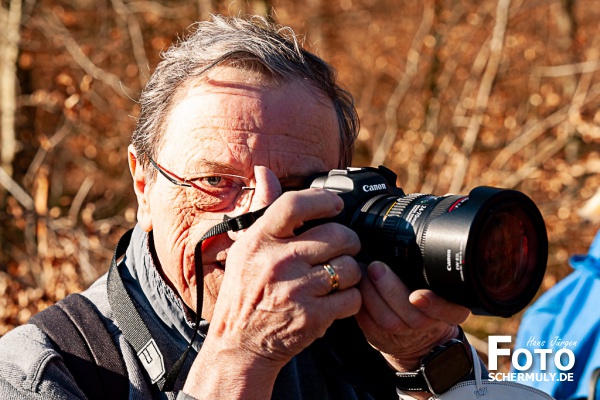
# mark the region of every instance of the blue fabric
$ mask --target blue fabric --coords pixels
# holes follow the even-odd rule
[[[600,230],[594,239],[587,255],[575,255],[570,258],[569,263],[574,271],[541,296],[524,314],[518,333],[515,349],[527,349],[532,353],[535,348],[553,349],[553,353],[547,357],[547,370],[542,371],[538,362],[539,358],[538,354],[533,354],[534,365],[526,371],[512,371],[531,373],[573,373],[573,381],[552,380],[526,383],[550,394],[558,400],[587,399],[592,371],[600,365]],[[555,367],[554,354],[564,346],[575,353],[575,365],[570,371],[562,371]],[[533,344],[534,341],[538,342],[545,341],[545,345]],[[567,365],[567,358],[563,357],[562,365]],[[571,343],[560,345],[560,340]],[[575,346],[572,342],[577,342]]]

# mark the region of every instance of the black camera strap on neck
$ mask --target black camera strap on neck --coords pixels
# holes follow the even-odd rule
[[[197,336],[202,314],[203,286],[202,243],[208,238],[231,231],[235,232],[250,227],[266,210],[268,206],[253,212],[249,212],[236,217],[224,216],[224,221],[216,225],[206,232],[195,247],[196,304],[196,315],[194,323],[194,333],[187,348],[167,372],[165,367],[164,358],[149,330],[139,313],[125,286],[119,271],[118,260],[124,256],[130,242],[133,230],[126,232],[119,241],[115,250],[108,275],[108,299],[118,325],[129,344],[134,348],[139,360],[148,374],[152,383],[157,385],[160,390],[164,392],[172,391],[178,376]]]

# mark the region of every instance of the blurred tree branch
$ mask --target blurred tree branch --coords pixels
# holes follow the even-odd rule
[[[440,114],[443,108],[449,106],[444,104],[445,100],[441,97],[450,87],[457,70],[464,55],[460,50],[461,43],[448,43],[448,37],[439,33],[439,26],[443,24],[443,31],[447,31],[456,25],[460,20],[464,18],[467,11],[466,7],[456,4],[452,9],[451,17],[447,21],[441,22],[441,10],[436,11],[438,21],[436,29],[436,50],[435,58],[439,59],[444,46],[454,47],[442,68],[438,76],[434,81],[432,91],[432,97],[429,102],[425,118],[424,127],[427,137],[427,150],[411,161],[412,169],[418,171],[424,169],[423,173],[409,173],[408,183],[413,183],[413,187],[420,187],[420,191],[424,193],[433,193],[440,178],[439,172],[451,153],[451,150],[456,138],[453,132],[447,127],[440,127]],[[426,157],[428,152],[432,151],[435,141],[433,140],[435,136],[442,136],[442,141],[436,147],[430,163],[426,166]]]
[[[152,1],[134,1],[130,2],[127,2],[128,11],[132,13],[140,13],[149,12],[161,17],[162,18],[174,19],[179,18],[183,15],[190,12],[191,8],[189,5],[175,6],[165,6],[158,2]],[[211,0],[197,0],[200,2],[205,2],[210,5]]]
[[[591,60],[583,62],[553,66],[534,67],[533,73],[541,77],[561,77],[594,72],[600,70],[600,60]]]
[[[5,170],[4,168],[0,168],[0,185],[4,187],[25,209],[29,210],[33,210],[33,200],[29,194],[15,182]]]
[[[582,109],[588,99],[593,99],[600,95],[600,84],[592,85],[594,73],[598,64],[598,51],[592,45],[589,56],[593,60],[554,68],[538,68],[533,72],[548,71],[560,72],[560,76],[567,71],[574,74],[577,70],[581,75],[578,81],[577,87],[570,103],[543,120],[527,129],[523,129],[512,142],[502,149],[490,165],[490,171],[502,169],[509,159],[526,146],[555,126],[559,126],[557,137],[538,150],[536,155],[528,160],[514,173],[505,181],[505,185],[510,188],[514,187],[535,171],[537,167],[563,149],[576,134],[590,129],[588,124],[584,123],[581,116]],[[593,40],[594,45],[600,40],[600,36],[598,33]]]
[[[418,29],[412,41],[407,57],[406,67],[394,91],[388,100],[386,107],[384,116],[385,120],[385,130],[371,160],[371,165],[379,165],[384,163],[396,138],[398,131],[398,109],[418,72],[418,68],[421,56],[421,50],[424,39],[431,30],[433,24],[435,13],[434,2],[431,0],[423,2],[423,9],[422,18]]]
[[[136,16],[132,14],[128,6],[124,4],[122,0],[111,0],[115,12],[122,18],[126,25],[130,36],[133,53],[137,63],[138,69],[138,77],[140,82],[140,86],[144,87],[147,80],[147,76],[143,73],[149,66],[148,58],[145,51],[144,42],[142,32]]]
[[[70,120],[63,118],[63,123],[61,126],[51,138],[43,141],[31,163],[23,179],[23,182],[25,186],[29,185],[34,179],[46,156],[50,152],[72,132],[73,124]]]
[[[502,52],[505,34],[508,22],[509,11],[511,0],[499,0],[496,10],[496,22],[490,43],[490,54],[484,74],[481,81],[475,104],[475,110],[474,114],[470,119],[468,127],[464,137],[461,153],[457,154],[458,159],[457,166],[450,187],[449,191],[455,193],[459,193],[463,186],[469,162],[469,158],[472,152],[478,136],[484,114],[487,108],[488,103],[492,87],[497,74],[502,56]]]
[[[128,98],[132,98],[133,90],[124,84],[119,77],[96,66],[89,58],[80,47],[64,25],[52,12],[44,12],[41,17],[41,21],[35,23],[42,31],[49,41],[56,40],[60,41],[76,63],[89,75],[93,78],[106,84],[113,88],[114,91],[121,96]]]
[[[20,34],[21,8],[22,4],[21,0],[10,0],[8,11],[0,6],[0,25],[4,27],[0,43],[0,63],[1,121],[0,125],[1,139],[0,167],[8,177],[12,176],[12,163],[15,157],[16,149],[15,116],[17,108],[16,103],[17,72],[16,64],[19,48]]]

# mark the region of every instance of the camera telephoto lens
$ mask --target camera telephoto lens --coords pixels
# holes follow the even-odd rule
[[[361,236],[362,250],[361,256],[368,260],[380,260],[386,262],[411,289],[428,288],[448,299],[468,307],[475,313],[508,317],[523,309],[534,297],[543,279],[547,257],[547,239],[544,222],[537,208],[529,198],[517,191],[484,187],[474,188],[468,196],[457,196],[409,195],[397,198],[386,196],[375,201],[367,208],[363,207],[356,212],[351,227]]]
[[[544,220],[535,203],[527,196],[519,191],[489,187],[477,187],[467,195],[436,196],[429,194],[406,194],[395,186],[395,174],[383,167],[331,171],[328,175],[315,180],[310,187],[320,187],[337,192],[344,199],[345,209],[336,221],[348,226],[357,233],[361,241],[361,251],[357,258],[366,263],[377,260],[386,262],[410,289],[428,288],[449,300],[468,307],[476,314],[509,317],[520,311],[533,299],[541,284],[547,264],[548,242]]]

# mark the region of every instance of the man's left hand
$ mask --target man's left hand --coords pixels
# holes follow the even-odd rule
[[[364,276],[359,286],[363,301],[362,307],[356,318],[371,345],[382,353],[390,365],[399,371],[410,371],[418,368],[421,358],[428,354],[432,348],[458,336],[458,325],[466,320],[469,314],[469,309],[446,300],[429,290],[419,290],[411,292],[394,272],[382,262],[372,262],[368,268],[368,276]]]

